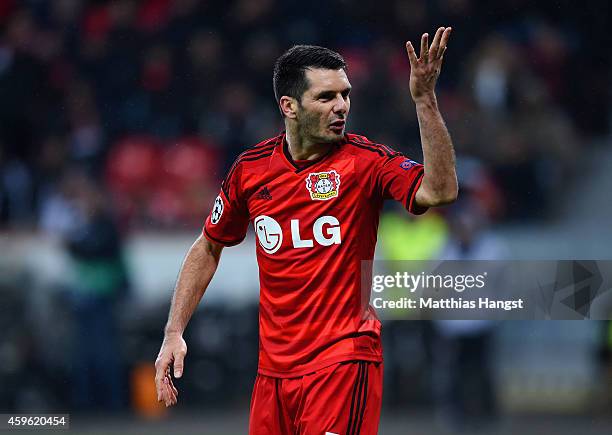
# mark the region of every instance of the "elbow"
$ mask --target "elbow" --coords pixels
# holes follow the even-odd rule
[[[419,205],[430,207],[436,207],[448,205],[453,203],[457,200],[458,194],[458,186],[456,181],[455,181],[446,185],[440,185],[433,189],[429,188],[426,186],[422,186],[422,192],[417,192],[417,196],[421,198],[418,201]]]
[[[439,205],[448,205],[453,203],[457,200],[458,194],[458,187],[456,183],[454,185],[440,193],[438,196]]]
[[[436,195],[432,198],[429,206],[434,207],[443,206],[451,204],[455,202],[457,198],[457,191],[450,192],[443,192]]]

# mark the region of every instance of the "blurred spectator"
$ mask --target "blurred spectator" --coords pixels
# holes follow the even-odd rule
[[[490,320],[437,320],[433,322],[434,334],[432,347],[433,369],[433,387],[440,420],[452,429],[460,432],[473,429],[485,422],[489,422],[496,414],[496,399],[492,369],[492,339],[496,324]],[[460,201],[452,206],[449,217],[451,234],[448,242],[440,257],[444,260],[500,260],[508,257],[502,244],[486,233],[487,217],[481,203],[470,196],[469,188]]]
[[[32,190],[32,182],[30,172],[23,162],[17,159],[10,161],[5,160],[3,147],[0,141],[0,223],[9,222],[18,227],[27,225],[31,216]]]
[[[30,225],[41,201],[33,200],[52,182],[39,164],[39,151],[48,152],[50,138],[66,138],[67,151],[60,153],[67,162],[81,164],[96,177],[126,137],[150,134],[164,145],[196,134],[217,150],[213,179],[202,190],[215,190],[227,166],[242,149],[281,130],[281,120],[270,89],[273,59],[288,46],[298,43],[324,44],[341,51],[347,59],[354,92],[351,122],[374,140],[388,143],[419,159],[418,127],[407,88],[409,70],[403,43],[443,23],[455,29],[438,95],[459,153],[479,158],[504,206],[498,207],[494,219],[545,219],[576,173],[575,160],[592,139],[607,134],[610,120],[610,62],[606,55],[606,22],[600,1],[581,6],[564,1],[562,8],[548,3],[501,1],[493,8],[484,7],[474,0],[394,1],[387,5],[355,4],[341,0],[304,2],[271,0],[235,0],[230,2],[191,0],[103,1],[61,0],[53,2],[0,2],[0,138],[2,146],[2,217],[10,225]],[[188,213],[177,219],[147,220],[147,225],[192,226],[198,219]],[[139,215],[146,215],[152,196],[129,205]],[[164,203],[181,202],[180,193],[166,191]]]
[[[74,409],[85,410],[120,410],[125,396],[121,363],[122,359],[117,330],[116,304],[124,296],[127,289],[127,275],[121,249],[121,239],[102,190],[81,172],[70,172],[65,177],[53,205],[49,204],[41,218],[44,229],[61,237],[72,260],[74,280],[69,296],[69,300],[76,327],[72,361],[72,396]]]
[[[68,139],[71,161],[79,165],[93,175],[98,173],[100,169],[104,152],[104,136],[92,90],[88,84],[84,82],[72,84],[67,95],[66,102],[68,121],[70,130]]]
[[[272,92],[272,66],[276,56],[293,44],[310,43],[329,46],[345,55],[353,88],[350,126],[419,160],[420,148],[417,121],[408,88],[409,66],[403,44],[440,25],[454,26],[437,94],[457,150],[462,196],[470,199],[452,213],[450,231],[445,217],[432,211],[419,218],[384,212],[380,224],[381,255],[386,258],[436,258],[444,248],[446,258],[501,258],[503,250],[486,233],[487,224],[502,220],[549,218],[574,178],[584,176],[582,156],[591,156],[595,141],[609,135],[612,82],[610,71],[608,2],[531,2],[524,0],[500,0],[489,5],[473,0],[394,0],[390,2],[271,0],[53,0],[1,0],[0,5],[0,228],[33,228],[38,216],[41,227],[60,236],[71,258],[75,280],[69,300],[77,328],[72,379],[74,409],[116,408],[126,400],[118,345],[116,307],[127,285],[120,235],[107,204],[116,206],[122,228],[133,230],[163,229],[186,230],[201,226],[229,163],[245,148],[277,133],[283,126]],[[460,426],[470,417],[494,412],[488,358],[494,326],[488,322],[470,321],[436,325],[435,360],[437,404]],[[232,349],[257,345],[251,334],[254,320],[232,312],[216,317],[204,314],[205,326],[192,329],[203,345],[190,351],[198,368],[187,383],[205,392],[212,406],[229,397],[227,384],[237,384],[236,365],[248,365],[249,358],[236,359]],[[412,322],[388,322],[387,390],[401,402],[400,392],[422,402],[422,372],[427,369],[419,346],[423,325]],[[28,385],[43,364],[26,365],[19,367],[29,374],[25,383],[5,364],[5,397],[28,395]],[[56,368],[49,370],[62,408],[64,379]],[[42,352],[27,339],[23,360],[36,361]],[[157,335],[160,319],[132,322]],[[135,340],[139,359],[148,360],[154,350]],[[246,333],[233,348],[227,334],[238,334],[236,317]],[[25,307],[33,301],[20,290],[31,287],[20,284],[15,289]],[[30,333],[24,324],[14,324],[20,338]],[[52,323],[56,334],[64,338],[61,327]],[[22,310],[13,310],[13,318],[23,317]],[[101,193],[109,189],[112,201]],[[14,370],[21,360],[12,358]],[[467,390],[475,399],[465,400]],[[608,380],[612,373],[608,359]]]

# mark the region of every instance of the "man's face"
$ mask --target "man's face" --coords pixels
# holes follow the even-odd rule
[[[301,102],[296,113],[296,119],[300,136],[314,142],[323,143],[337,142],[343,137],[347,118],[350,108],[350,100],[349,96],[351,85],[344,70],[314,69],[307,69],[305,73],[309,86],[302,96]]]

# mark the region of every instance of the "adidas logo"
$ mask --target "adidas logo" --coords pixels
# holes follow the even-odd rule
[[[258,193],[256,196],[257,199],[261,199],[270,200],[272,199],[272,197],[267,187],[268,186],[264,186]]]

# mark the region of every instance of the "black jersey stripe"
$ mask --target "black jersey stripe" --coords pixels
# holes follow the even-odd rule
[[[349,416],[349,420],[347,425],[346,434],[350,435],[351,428],[353,423],[354,409],[358,388],[359,381],[361,377],[362,369],[362,365],[358,362],[358,371],[354,385],[352,395],[350,410]]]
[[[252,146],[246,148],[237,158],[238,159],[245,154],[252,152],[255,152],[271,146],[275,146],[278,142],[278,141],[281,136],[278,136],[271,138]]]
[[[402,154],[392,150],[384,144],[374,143],[370,141],[366,141],[362,139],[359,139],[355,141],[355,142],[373,149],[377,149],[381,151],[388,157],[393,157],[397,155]]]
[[[244,151],[238,155],[232,166],[232,167],[239,163],[242,158],[248,156],[253,155],[264,152],[264,151],[273,149],[274,147],[278,145],[278,141],[280,140],[281,136],[277,136],[266,141],[248,148]]]
[[[351,140],[347,142],[347,143],[354,146],[379,154],[381,157],[385,157],[386,154],[381,150],[377,148],[371,147]]]
[[[386,155],[387,157],[391,157],[391,154],[385,149],[380,146],[380,144],[376,144],[370,141],[364,141],[366,140],[359,138],[355,138],[357,139],[353,141],[363,146],[369,147],[373,149],[376,149],[380,151]]]
[[[241,159],[241,162],[246,161],[253,161],[261,159],[267,157],[271,156],[273,154],[272,150],[269,150],[269,152],[260,155],[252,156]]]
[[[228,184],[230,179],[239,162],[239,159],[236,159],[230,168],[226,176],[222,182],[222,189],[225,190]]]
[[[363,397],[361,409],[358,416],[358,423],[356,429],[355,435],[360,435],[364,417],[366,405],[367,397],[368,383],[369,375],[369,371],[368,367],[369,363],[365,362],[364,363],[365,378],[363,392]]]
[[[275,143],[268,143],[263,145],[259,145],[250,148],[240,154],[236,159],[228,172],[226,179],[230,178],[231,173],[234,171],[236,166],[241,162],[244,157],[253,156],[273,149],[277,144],[278,138],[274,138]]]
[[[272,154],[265,153],[273,150],[275,148],[282,137],[282,135],[270,139],[261,144],[251,147],[239,155],[232,165],[222,183],[222,189],[226,191],[230,180],[239,163],[243,161],[257,160],[253,157],[266,157]]]
[[[410,204],[412,198],[415,193],[414,191],[415,191],[417,185],[423,176],[424,174],[424,168],[420,167],[418,174],[415,177],[408,191],[408,194],[405,206],[407,210],[409,210]]]
[[[225,192],[227,189],[232,176],[235,170],[237,169],[238,163],[246,161],[253,161],[261,159],[267,157],[271,156],[273,153],[273,149],[269,149],[267,153],[260,154],[246,157],[242,158],[233,165],[225,179],[222,183],[222,188]],[[226,191],[226,196],[228,196]]]
[[[280,142],[283,137],[282,133],[281,135],[276,136],[258,144],[248,148],[244,151],[244,153],[252,151],[257,150],[270,146],[277,146]]]
[[[228,247],[234,246],[240,243],[244,240],[245,237],[242,238],[238,240],[232,241],[222,240],[212,236],[206,228],[204,228],[205,236],[214,242],[223,246]]]
[[[350,428],[348,433],[351,435],[356,435],[357,426],[358,420],[358,413],[361,408],[361,405],[364,385],[366,368],[363,361],[359,361],[360,369],[359,386],[355,411],[355,418]]]
[[[234,171],[237,167],[237,164],[230,172],[222,184],[222,189],[228,199],[230,198],[228,189],[230,181]],[[250,161],[254,161],[262,159],[271,156],[273,153],[271,149],[270,152],[259,155],[249,157],[241,158],[240,162]]]
[[[385,149],[393,156],[403,155],[402,154],[402,153],[393,149],[390,147],[384,144],[376,144],[379,145]]]
[[[242,157],[245,157],[250,155],[257,154],[263,152],[267,150],[271,150],[277,146],[277,141],[263,145],[252,148],[249,148],[239,155],[238,160]]]
[[[377,143],[370,142],[371,145],[378,147],[384,151],[386,155],[390,158],[396,157],[402,155],[402,153],[394,150],[385,144]]]
[[[392,158],[397,156],[404,155],[400,152],[394,150],[385,144],[377,143],[372,142],[366,139],[362,135],[351,139],[356,143],[376,149],[378,149],[385,153],[387,157]]]

